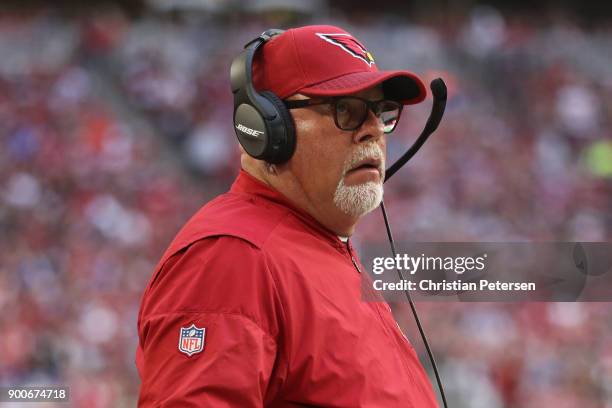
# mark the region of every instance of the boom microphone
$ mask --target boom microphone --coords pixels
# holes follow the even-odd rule
[[[441,78],[437,78],[430,83],[430,88],[433,95],[433,103],[430,115],[423,130],[413,145],[392,165],[387,169],[384,182],[390,178],[414,156],[423,145],[431,134],[436,130],[441,120],[445,110],[447,98],[447,88],[444,82]],[[419,318],[414,304],[407,289],[404,292],[408,301],[417,326],[432,365],[442,400],[444,408],[448,408],[446,399],[442,383],[435,360]],[[393,257],[397,257],[394,241],[385,207],[384,200],[381,204],[381,208]],[[405,280],[400,270],[396,269],[401,281]]]
[[[384,183],[389,179],[414,156],[423,145],[431,134],[436,130],[443,116],[445,110],[447,98],[447,88],[444,82],[441,78],[437,78],[430,83],[430,88],[433,95],[433,103],[430,115],[423,130],[413,145],[392,165],[386,170]]]

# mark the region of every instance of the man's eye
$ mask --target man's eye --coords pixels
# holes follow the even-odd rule
[[[337,113],[347,113],[349,109],[347,103],[343,102],[338,102],[336,105],[336,109]]]

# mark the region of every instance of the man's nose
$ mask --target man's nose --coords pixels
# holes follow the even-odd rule
[[[381,119],[374,114],[372,110],[368,109],[368,115],[364,123],[355,131],[353,139],[355,143],[360,143],[378,140],[384,136],[384,126]]]

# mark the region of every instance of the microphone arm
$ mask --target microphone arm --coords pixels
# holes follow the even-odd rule
[[[445,110],[447,98],[447,88],[444,82],[440,77],[431,82],[430,86],[433,96],[433,103],[430,115],[423,130],[413,145],[392,165],[386,170],[384,183],[389,179],[414,156],[423,145],[431,134],[436,130],[443,116]]]
[[[412,158],[424,144],[428,138],[437,128],[441,120],[445,110],[447,98],[447,89],[445,83],[440,77],[431,82],[430,86],[433,96],[433,106],[429,117],[423,130],[413,145],[392,165],[386,171],[385,182],[392,176]],[[417,313],[415,306],[407,289],[404,292],[408,301],[417,326],[433,368],[436,380],[444,408],[448,408],[446,397],[443,386],[433,354]],[[381,208],[392,253],[395,259],[397,255],[395,245],[390,226],[384,202],[381,202]],[[397,269],[400,280],[404,279],[401,271]]]

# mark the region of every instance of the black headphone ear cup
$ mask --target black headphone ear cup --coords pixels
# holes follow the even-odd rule
[[[295,150],[296,143],[295,128],[292,116],[283,102],[277,95],[270,91],[263,91],[259,93],[273,104],[282,122],[282,127],[284,130],[284,136],[273,131],[268,140],[268,141],[269,163],[280,164],[286,162],[291,158]]]

